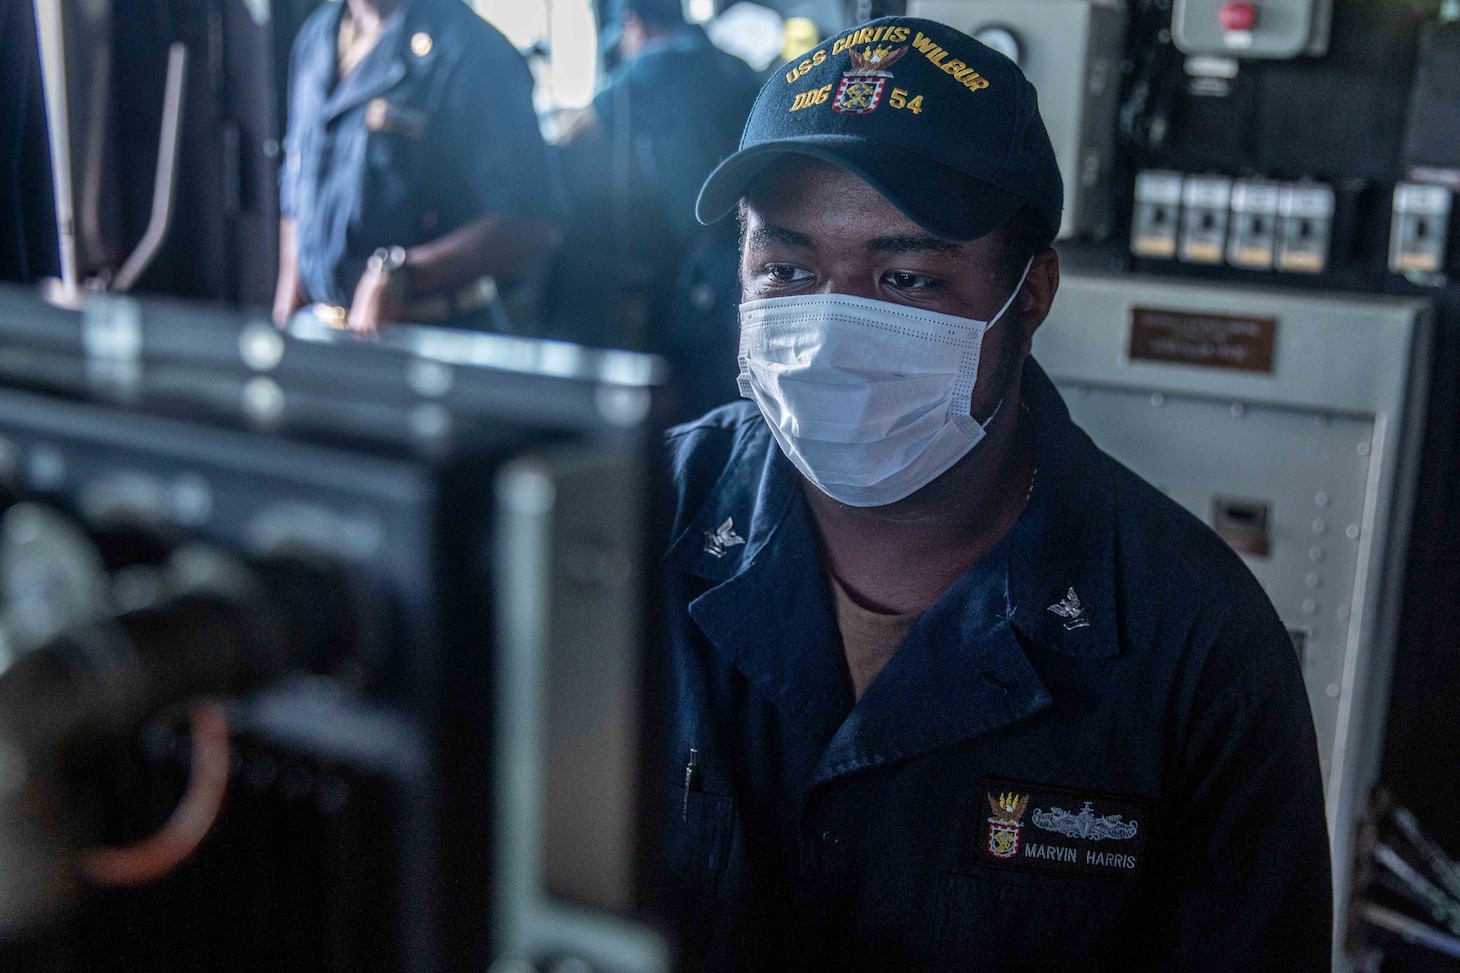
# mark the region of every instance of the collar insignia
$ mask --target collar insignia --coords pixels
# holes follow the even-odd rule
[[[727,553],[727,549],[734,546],[745,544],[745,540],[734,532],[733,518],[728,518],[716,530],[704,530],[705,543],[704,551],[716,558],[721,558]]]
[[[1091,606],[1083,604],[1073,588],[1070,588],[1065,598],[1055,604],[1048,606],[1048,611],[1065,620],[1064,628],[1068,631],[1073,631],[1090,625]]]

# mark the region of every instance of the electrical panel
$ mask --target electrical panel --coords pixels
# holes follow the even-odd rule
[[[1327,50],[1333,0],[1175,0],[1172,17],[1172,36],[1177,47],[1187,54],[1276,59],[1323,55]]]
[[[906,14],[942,22],[971,35],[1015,60],[1038,92],[1040,112],[1050,136],[1065,187],[1065,207],[1059,238],[1087,235],[1103,237],[1110,233],[1115,136],[1124,18],[1117,7],[1082,0],[909,0]]]
[[[1346,894],[1355,826],[1378,773],[1411,497],[1424,404],[1429,304],[1413,299],[1305,294],[1144,278],[1069,274],[1034,344],[1034,354],[1060,388],[1075,420],[1102,448],[1213,527],[1245,559],[1289,630],[1301,663],[1317,730],[1334,854],[1335,888]]]

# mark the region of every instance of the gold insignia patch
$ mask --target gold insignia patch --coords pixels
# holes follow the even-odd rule
[[[1018,853],[1022,819],[1028,807],[1029,794],[1000,793],[997,798],[991,793],[985,794],[993,814],[987,819],[989,824],[988,847],[989,853],[999,859],[1011,859]]]

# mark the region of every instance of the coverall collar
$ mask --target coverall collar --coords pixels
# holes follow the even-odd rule
[[[688,605],[691,615],[707,636],[784,714],[826,747],[809,771],[808,787],[853,771],[903,759],[994,731],[1044,710],[1053,701],[1023,646],[1103,659],[1118,654],[1112,573],[1114,517],[1112,485],[1099,474],[1095,446],[1073,424],[1059,395],[1040,367],[1030,359],[1024,374],[1024,398],[1033,419],[1039,471],[1029,504],[1010,534],[954,583],[923,617],[855,707],[812,521],[794,469],[759,424],[740,440],[700,512],[670,548],[672,565],[715,584]]]
[[[342,79],[336,80],[337,49],[334,43],[321,45],[315,52],[314,76],[327,86],[333,85],[323,99],[322,117],[325,124],[356,107],[384,94],[405,79],[409,73],[410,55],[407,45],[421,19],[417,4],[407,0],[387,20],[375,45],[352,71]],[[346,0],[339,0],[331,29],[327,33],[332,42],[338,35],[339,24],[347,8]]]
[[[1009,535],[1011,553],[1007,581],[1015,630],[1032,644],[1069,655],[1094,658],[1111,658],[1119,654],[1115,577],[1115,542],[1118,518],[1115,485],[1096,445],[1071,419],[1067,406],[1042,368],[1031,357],[1023,375],[1023,399],[1030,412],[1035,432],[1037,473],[1028,505]]]

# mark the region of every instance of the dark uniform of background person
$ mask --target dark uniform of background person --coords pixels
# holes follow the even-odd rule
[[[59,272],[55,218],[38,47],[33,4],[16,2],[0,5],[0,39],[4,39],[5,55],[0,61],[0,280],[24,284]]]
[[[746,63],[714,46],[700,26],[685,23],[679,0],[610,0],[608,10],[617,14],[605,33],[607,54],[619,62],[589,109],[572,120],[560,140],[564,177],[575,210],[551,284],[552,336],[596,345],[641,348],[665,354],[674,366],[684,416],[696,415],[735,398],[735,235],[733,226],[702,227],[694,218],[694,202],[701,184],[715,165],[734,151],[760,82]]]
[[[274,313],[280,323],[309,303],[353,330],[369,333],[394,320],[491,328],[528,328],[527,322],[504,322],[493,278],[510,299],[513,281],[551,250],[559,217],[555,180],[532,106],[532,81],[524,60],[506,39],[459,0],[346,0],[322,5],[303,26],[293,46],[285,163],[281,172],[281,259]]]
[[[669,557],[672,640],[669,763],[659,771],[666,856],[659,906],[683,940],[688,970],[1327,970],[1330,960],[1331,882],[1316,738],[1292,643],[1256,579],[1216,534],[1092,444],[1030,353],[1030,339],[1056,298],[1059,258],[1048,245],[1061,215],[1062,184],[1031,86],[1012,62],[952,29],[926,21],[891,17],[829,40],[765,84],[737,153],[710,178],[698,203],[701,219],[719,219],[742,200],[744,297],[806,310],[784,326],[790,358],[758,371],[748,343],[742,390],[759,401],[724,407],[670,434],[678,506]],[[987,437],[929,483],[888,505],[839,503],[789,462],[767,419],[837,457],[867,423],[894,446],[907,415],[881,409],[877,379],[923,388],[894,361],[866,361],[841,334],[878,335],[916,357],[966,332],[951,316],[988,322],[1011,294],[1009,309],[984,335],[971,397],[935,416],[947,426],[987,425]],[[780,401],[774,393],[801,370],[821,380]],[[865,472],[827,461],[828,479]],[[805,321],[830,321],[813,341]]]

